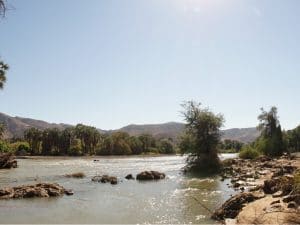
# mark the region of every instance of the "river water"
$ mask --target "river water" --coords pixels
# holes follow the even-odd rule
[[[75,195],[52,198],[45,198],[4,200],[0,200],[0,223],[95,223],[135,224],[182,223],[215,223],[210,218],[210,212],[201,205],[213,210],[222,204],[234,192],[226,186],[227,181],[221,182],[219,177],[190,177],[182,174],[180,169],[185,165],[185,158],[181,156],[142,157],[97,157],[98,162],[94,162],[92,158],[50,158],[18,159],[19,168],[8,170],[0,170],[0,187],[13,186],[30,183],[43,182],[55,182],[67,188],[73,189]],[[141,181],[123,179],[129,172],[134,175],[145,170],[155,170],[166,173],[167,179],[156,181]],[[91,181],[92,176],[104,174],[113,175],[118,177],[122,181],[116,185],[97,183]],[[75,172],[84,172],[87,176],[82,179],[67,178],[62,175]],[[229,154],[223,154],[221,158],[234,156]]]

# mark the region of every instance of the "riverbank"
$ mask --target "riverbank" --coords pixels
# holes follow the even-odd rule
[[[299,208],[300,204],[300,194],[294,188],[294,175],[300,171],[300,161],[299,154],[292,157],[284,156],[276,159],[272,159],[267,157],[261,157],[255,160],[233,159],[226,161],[222,177],[223,182],[230,181],[228,186],[241,192],[233,196],[224,203],[220,208],[216,210],[212,217],[227,224],[299,224],[300,212]]]

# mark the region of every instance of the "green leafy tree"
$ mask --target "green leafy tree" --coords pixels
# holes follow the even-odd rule
[[[144,153],[149,152],[152,150],[150,149],[156,148],[156,141],[154,137],[152,135],[148,134],[143,134],[138,137],[142,144],[142,152]]]
[[[223,116],[220,114],[215,114],[207,108],[201,108],[201,104],[193,101],[189,101],[182,104],[184,111],[182,112],[186,122],[185,135],[187,136],[183,138],[183,143],[180,144],[181,152],[189,154],[188,157],[188,163],[189,169],[201,172],[203,172],[203,169],[210,172],[215,172],[219,170],[220,166],[220,161],[218,157],[217,151],[217,147],[220,141],[221,134],[219,129],[223,126],[224,120]]]
[[[25,139],[29,144],[31,150],[31,154],[33,155],[37,155],[41,153],[40,150],[41,150],[42,136],[42,131],[38,130],[40,129],[33,128],[29,128],[31,129],[26,130],[24,134],[24,137]]]
[[[0,89],[3,89],[4,85],[4,84],[6,81],[6,74],[9,68],[9,66],[2,61],[0,61]]]
[[[285,139],[287,147],[290,153],[291,152],[296,152],[300,151],[300,125],[295,128],[295,129],[285,132]]]
[[[4,134],[5,128],[4,124],[0,123],[0,140],[1,140]]]
[[[133,155],[134,154],[141,154],[143,149],[143,144],[138,137],[132,136],[129,138],[128,139],[128,143],[131,149]]]
[[[166,139],[163,139],[159,141],[159,152],[163,154],[173,154],[175,153],[175,149],[173,144],[170,140]]]
[[[278,111],[276,107],[271,107],[271,108],[268,112],[261,108],[261,113],[258,117],[259,123],[258,128],[261,132],[261,135],[258,141],[258,149],[264,153],[265,154],[271,156],[281,156],[284,150],[284,146],[283,137],[280,124],[278,117]]]

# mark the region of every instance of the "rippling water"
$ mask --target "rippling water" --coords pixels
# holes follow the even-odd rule
[[[98,157],[99,162],[94,162],[92,158],[52,158],[22,159],[18,160],[19,168],[8,170],[0,170],[0,187],[39,182],[56,182],[67,188],[73,189],[75,193],[73,196],[66,196],[55,198],[0,200],[0,223],[113,223],[124,224],[129,223],[133,224],[162,223],[214,223],[210,219],[210,213],[197,202],[199,201],[211,210],[217,207],[232,194],[232,190],[228,189],[225,182],[221,182],[218,177],[201,178],[189,177],[182,174],[180,170],[185,164],[185,158],[180,156],[164,156],[160,157]],[[134,175],[144,170],[156,170],[166,173],[167,180],[141,182],[123,179],[129,172]],[[118,185],[114,185],[91,182],[91,176],[107,174],[117,176],[121,181]],[[62,175],[75,172],[83,172],[88,176],[82,179],[66,178]]]

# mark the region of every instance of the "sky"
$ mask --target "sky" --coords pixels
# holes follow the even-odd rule
[[[300,62],[300,16],[299,12],[300,1],[295,0],[77,0],[7,0],[11,10],[7,11],[6,18],[0,20],[0,58],[10,65],[5,88],[0,93],[0,111],[10,115],[44,120],[49,122],[75,124],[82,123],[104,129],[115,129],[130,124],[147,124],[174,121],[183,122],[181,103],[188,100],[194,100],[202,103],[203,107],[209,107],[214,113],[222,113],[226,120],[224,128],[235,128],[252,127],[258,124],[257,117],[262,106],[267,110],[273,105],[278,107],[281,125],[285,129],[291,129],[300,124]]]

